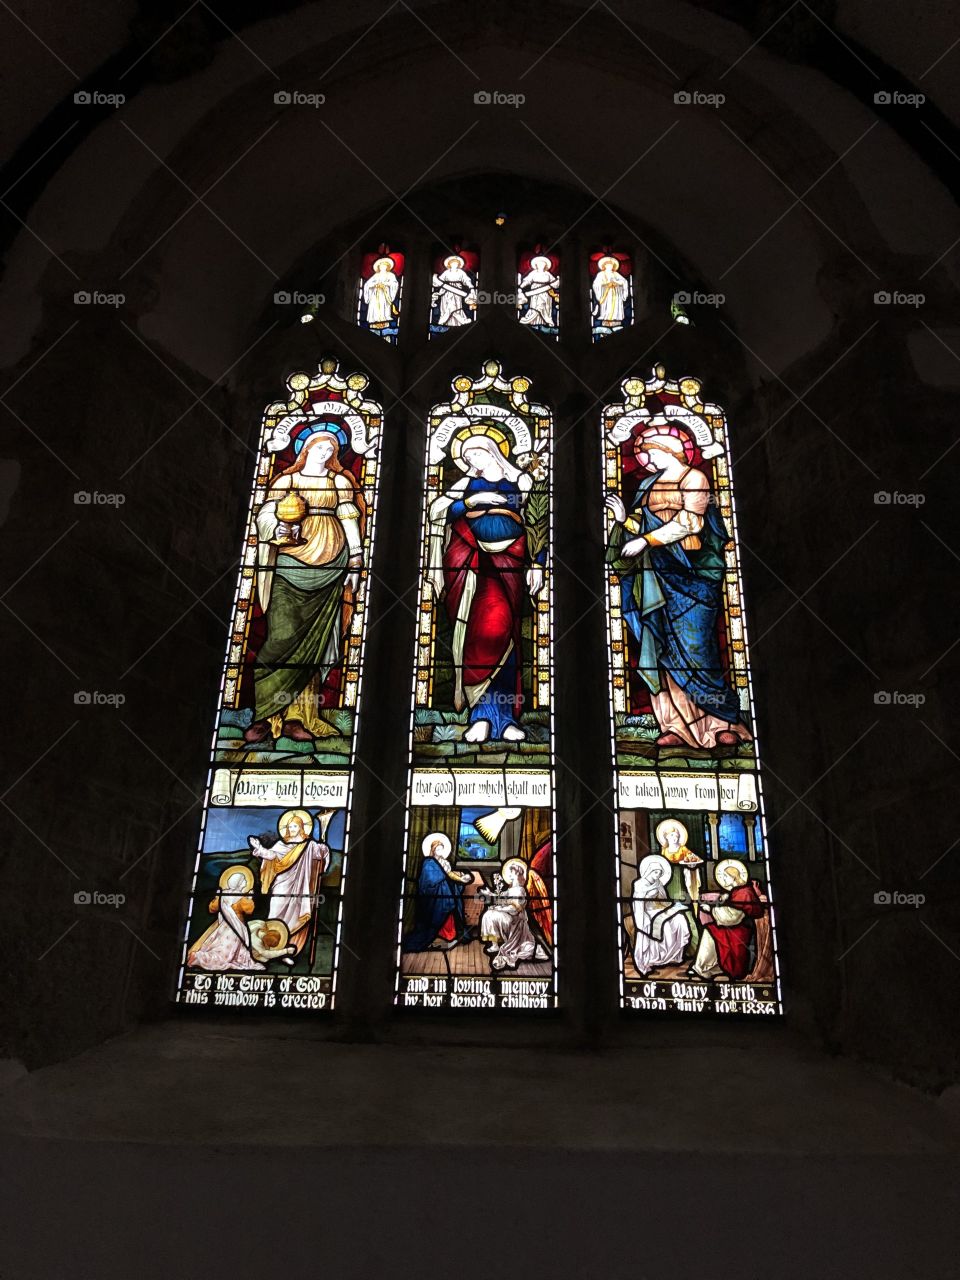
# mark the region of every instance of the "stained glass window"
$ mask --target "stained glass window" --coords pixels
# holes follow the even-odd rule
[[[726,420],[720,407],[702,401],[700,381],[689,376],[672,382],[658,365],[649,380],[631,376],[622,383],[623,401],[606,406],[603,417],[603,452],[608,533],[607,609],[616,804],[617,877],[621,928],[621,994],[624,1007],[692,1012],[770,1014],[781,1010],[763,808]]]
[[[365,254],[362,259],[357,302],[357,324],[373,332],[392,344],[396,344],[398,338],[405,256],[400,252],[387,250],[384,245],[377,252]]]
[[[421,544],[406,840],[398,947],[398,1003],[418,1007],[543,1009],[555,1004],[556,910],[554,860],[554,778],[552,733],[551,415],[548,409],[527,399],[529,379],[504,377],[497,361],[487,361],[480,377],[457,376],[450,402],[434,407],[429,418]]]
[[[288,378],[288,397],[265,410],[228,643],[200,840],[184,934],[177,998],[193,1005],[308,1010],[331,1008],[335,988],[367,606],[368,571],[374,536],[381,409],[363,396],[368,380],[362,373],[341,377],[336,361],[324,360],[317,374],[297,373]]]
[[[521,249],[518,257],[517,296],[518,317],[521,324],[528,325],[542,334],[556,338],[559,334],[560,262],[557,253],[546,251],[539,245],[527,250]]]
[[[604,251],[591,254],[589,262],[590,280],[591,323],[592,337],[595,342],[633,324],[633,277],[631,257],[625,253]]]
[[[429,332],[431,337],[443,334],[454,328],[459,328],[474,322],[477,318],[479,270],[479,255],[473,248],[458,247],[451,249],[439,249],[435,255],[432,282]]]

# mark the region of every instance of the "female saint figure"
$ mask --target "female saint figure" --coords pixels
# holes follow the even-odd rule
[[[623,618],[636,645],[638,674],[649,690],[654,714],[662,731],[656,745],[699,748],[732,747],[750,739],[734,690],[728,684],[721,659],[718,632],[724,569],[723,548],[730,539],[710,494],[708,476],[687,462],[683,440],[664,425],[647,429],[636,440],[637,458],[651,473],[639,486],[632,512],[628,514],[621,496],[609,494],[606,504],[615,521],[606,558],[620,577]]]
[[[671,878],[672,868],[667,859],[659,854],[650,854],[642,860],[632,887],[632,905],[635,930],[633,957],[638,974],[645,976],[654,968],[680,962],[691,939],[686,903],[670,901],[666,887]]]
[[[254,660],[255,719],[244,735],[247,743],[258,744],[281,736],[305,743],[333,733],[321,716],[323,682],[342,657],[342,639],[347,630],[363,561],[364,498],[355,477],[340,464],[338,439],[331,430],[321,428],[306,439],[295,463],[274,480],[255,520],[259,537],[257,591],[266,622],[266,638]]]
[[[469,708],[469,726],[464,736],[467,742],[482,742],[491,737],[517,742],[527,736],[519,721],[523,701],[521,659],[521,610],[525,587],[533,597],[543,589],[545,551],[530,555],[525,507],[533,485],[532,476],[511,463],[505,438],[499,446],[490,435],[477,433],[463,439],[458,460],[468,474],[435,500],[430,509],[430,550],[427,580],[437,597],[443,597],[453,630],[452,643],[455,681],[454,709]]]
[[[214,971],[238,971],[261,970],[266,966],[254,959],[251,950],[251,935],[247,920],[255,908],[253,896],[254,874],[247,866],[237,865],[227,868],[220,877],[218,892],[209,904],[210,912],[216,914],[216,920],[191,947],[187,957],[188,967]]]

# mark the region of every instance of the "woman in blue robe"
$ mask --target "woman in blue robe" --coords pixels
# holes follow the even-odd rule
[[[653,712],[662,731],[656,745],[700,748],[733,747],[752,736],[744,724],[737,696],[728,682],[720,652],[718,622],[723,597],[724,549],[730,538],[710,494],[708,476],[688,464],[682,439],[662,429],[639,436],[636,447],[639,460],[653,472],[640,483],[630,515],[619,497],[611,494],[606,502],[615,519],[606,560],[620,577],[622,614],[634,645],[638,674],[649,690]]]

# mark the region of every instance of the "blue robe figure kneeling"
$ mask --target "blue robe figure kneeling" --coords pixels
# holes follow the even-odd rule
[[[449,862],[451,843],[448,837],[441,833],[431,833],[425,837],[422,846],[424,857],[417,884],[413,927],[403,940],[402,949],[406,952],[421,952],[435,945],[448,950],[466,938],[463,898],[465,886],[473,881],[471,875],[453,870]]]

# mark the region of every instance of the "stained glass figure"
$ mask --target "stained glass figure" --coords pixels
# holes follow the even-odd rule
[[[404,266],[404,255],[399,252],[382,249],[376,253],[367,253],[362,260],[358,292],[357,323],[395,345],[398,340]]]
[[[334,998],[352,790],[355,736],[362,678],[369,567],[376,512],[381,407],[363,396],[369,380],[361,373],[341,377],[336,361],[324,360],[317,374],[297,373],[288,378],[288,397],[266,408],[231,626],[200,841],[184,935],[177,999],[186,1004],[291,1010],[331,1008]]]
[[[480,378],[456,377],[450,402],[434,407],[429,420],[413,704],[406,846],[398,950],[398,1002],[404,1006],[542,1009],[555,1004],[556,909],[554,857],[554,773],[552,729],[551,415],[545,407],[528,401],[529,379],[504,377],[497,361],[488,361]]]
[[[597,341],[633,324],[632,262],[628,254],[603,251],[592,254],[589,261],[591,284],[591,323],[593,340]]]
[[[623,381],[623,401],[604,408],[603,439],[607,526],[607,605],[614,762],[617,803],[616,829],[621,930],[621,995],[625,1008],[756,1014],[777,1013],[781,1008],[774,928],[726,423],[722,409],[703,401],[698,379],[668,380],[661,365],[648,380],[633,376]]]
[[[559,336],[560,264],[558,254],[546,252],[538,246],[532,251],[521,251],[518,259],[517,298],[518,317],[521,324],[528,325],[542,334],[556,338]]]
[[[459,247],[452,250],[442,250],[436,255],[432,279],[431,308],[429,331],[431,338],[472,323],[477,319],[479,268],[479,254],[473,250]]]

